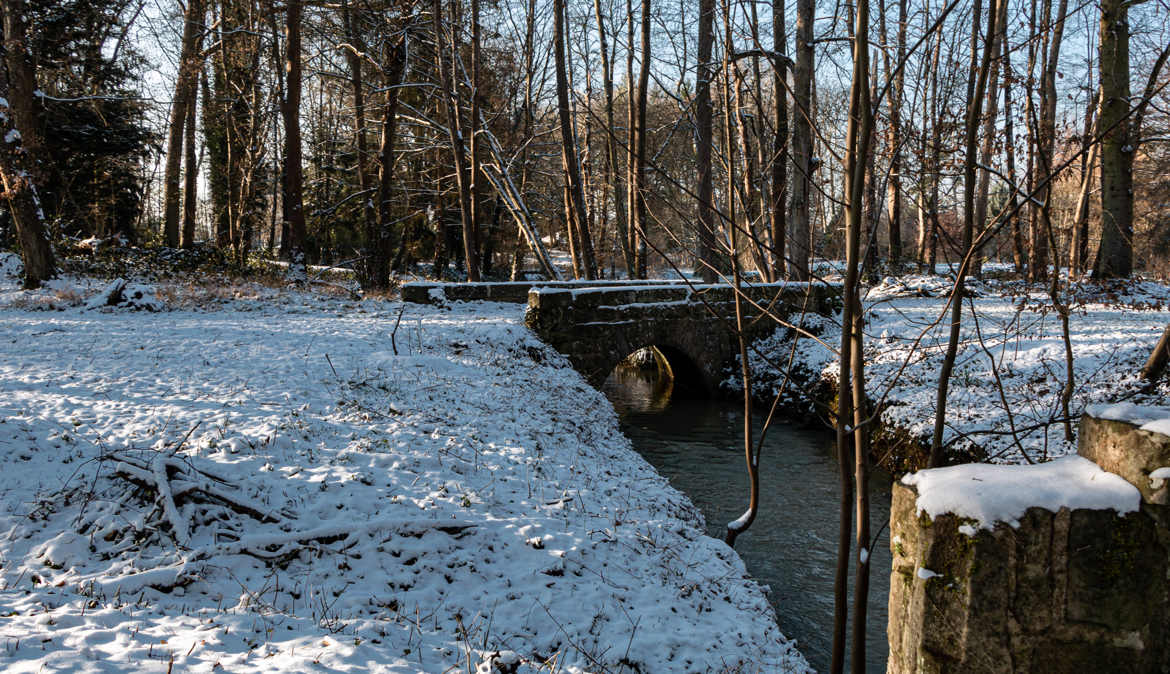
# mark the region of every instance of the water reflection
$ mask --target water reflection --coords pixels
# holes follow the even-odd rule
[[[786,425],[776,425],[770,430],[761,455],[761,510],[752,528],[738,538],[736,548],[757,580],[772,589],[768,597],[777,611],[782,632],[797,640],[801,651],[815,668],[826,671],[829,665],[833,603],[832,581],[836,556],[837,516],[837,475],[832,436],[825,432]],[[625,432],[639,452],[702,510],[708,521],[708,533],[722,540],[725,523],[738,517],[746,506],[748,481],[742,457],[742,413],[738,404],[725,401],[669,399],[669,389],[656,370],[621,367],[608,379],[603,389],[620,415]],[[867,670],[884,673],[887,653],[886,628],[890,557],[885,522],[889,512],[890,490],[887,476],[875,476],[871,484],[872,530],[878,535],[871,552],[870,622],[867,637]]]

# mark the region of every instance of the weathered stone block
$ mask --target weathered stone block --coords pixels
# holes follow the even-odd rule
[[[1136,487],[1141,493],[1143,501],[1150,504],[1170,505],[1170,481],[1164,480],[1151,481],[1150,473],[1159,468],[1170,466],[1170,436],[1144,430],[1134,423],[1097,418],[1085,413],[1080,423],[1078,454],[1095,462],[1105,470],[1118,474]]]
[[[893,556],[888,629],[891,673],[950,672],[1092,672],[1101,671],[1162,672],[1167,555],[1152,519],[1141,511],[1122,516],[1108,510],[1062,510],[1055,513],[1038,508],[1029,508],[1016,527],[1001,523],[991,530],[974,528],[973,523],[949,513],[933,518],[918,513],[916,488],[895,483],[891,511],[891,544]]]

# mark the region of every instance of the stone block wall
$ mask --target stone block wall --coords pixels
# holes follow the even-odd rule
[[[1012,524],[1001,522],[988,529],[952,513],[932,517],[919,510],[916,486],[895,483],[890,521],[893,563],[889,601],[889,673],[996,672],[1170,672],[1170,601],[1167,574],[1170,569],[1170,528],[1166,527],[1167,489],[1163,480],[1150,480],[1149,473],[1170,464],[1170,437],[1141,429],[1138,424],[1085,416],[1081,426],[1079,454],[1133,484],[1142,495],[1138,511],[1122,515],[1112,510],[1030,508]]]
[[[469,283],[443,282],[411,282],[403,284],[401,290],[404,301],[413,303],[437,305],[450,301],[489,301],[511,303],[527,303],[529,291],[533,288],[553,288],[576,289],[596,287],[619,287],[630,286],[632,282],[615,280],[596,280],[594,281],[530,281]],[[635,282],[638,286],[679,285],[679,281],[667,280],[644,280]]]

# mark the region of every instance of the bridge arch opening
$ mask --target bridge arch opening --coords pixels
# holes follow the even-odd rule
[[[668,345],[656,344],[641,348],[629,354],[612,369],[602,388],[612,398],[616,395],[636,407],[649,411],[665,407],[672,398],[686,399],[707,398],[709,394],[705,376],[691,357],[681,350]]]

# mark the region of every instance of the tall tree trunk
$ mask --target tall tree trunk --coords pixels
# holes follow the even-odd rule
[[[995,141],[996,121],[998,112],[999,92],[997,85],[1000,59],[993,57],[990,68],[986,108],[983,124],[983,138],[980,152],[982,165],[988,166],[992,163]],[[987,217],[990,192],[990,172],[982,169],[979,173],[974,209],[974,226],[981,231],[987,226]],[[992,47],[993,56],[1000,51],[999,45],[1006,32],[1001,28],[1006,24],[1007,14],[1007,1],[999,3],[997,25],[1001,27],[994,35]],[[978,276],[982,274],[982,254],[977,250],[972,263],[972,274]]]
[[[633,252],[629,244],[629,224],[627,220],[626,201],[618,167],[620,166],[614,114],[613,65],[611,61],[606,30],[601,7],[601,0],[594,0],[594,9],[598,32],[605,101],[607,161],[607,172],[613,197],[617,236],[628,277],[633,279],[636,269]]]
[[[472,211],[472,189],[467,169],[467,150],[463,143],[462,123],[455,97],[453,74],[447,72],[447,58],[443,53],[442,0],[433,0],[432,4],[435,50],[435,62],[439,69],[439,85],[443,108],[446,113],[447,139],[455,159],[455,182],[459,195],[459,208],[463,234],[463,259],[467,266],[467,281],[480,282],[480,268],[475,251],[475,215]],[[452,63],[456,62],[457,56],[454,46],[457,27],[452,25]],[[439,221],[439,239],[447,238],[441,215]]]
[[[456,101],[453,74],[448,74],[446,58],[443,52],[442,0],[433,0],[432,5],[434,39],[441,94],[446,115],[446,131],[453,156],[461,217],[464,258],[469,281],[476,282],[480,280],[477,255],[474,249],[474,215],[471,211],[470,181],[461,118]],[[458,55],[455,47],[457,26],[452,26],[452,42],[451,57],[452,63],[457,62]],[[439,237],[446,238],[441,216]]]
[[[306,224],[303,206],[303,160],[300,121],[300,106],[302,85],[301,30],[303,0],[288,0],[285,34],[286,50],[285,56],[287,79],[281,109],[285,132],[284,177],[282,198],[283,202],[284,221],[288,223],[289,239],[288,253],[292,273],[300,280],[307,275],[307,261],[305,257]]]
[[[713,76],[713,57],[715,0],[699,0],[699,5],[695,108],[696,112],[696,146],[698,176],[697,213],[698,271],[705,282],[714,282],[717,276],[717,261],[715,238],[716,231],[712,172],[713,114],[710,87]]]
[[[1089,197],[1092,184],[1093,171],[1100,145],[1092,141],[1096,132],[1095,113],[1099,108],[1099,100],[1100,92],[1098,87],[1097,93],[1086,107],[1082,139],[1081,184],[1072,227],[1072,239],[1069,252],[1069,279],[1077,278],[1084,272],[1086,261],[1090,203]]]
[[[175,92],[171,107],[164,178],[164,242],[167,246],[176,247],[180,245],[181,226],[180,221],[180,180],[184,138],[184,127],[188,117],[189,102],[194,95],[198,77],[200,57],[198,44],[203,30],[204,8],[202,0],[189,0],[184,16],[184,26],[181,40],[179,68],[175,86]]]
[[[1129,46],[1128,3],[1124,0],[1102,0],[1099,28],[1099,75],[1101,95],[1098,123],[1103,133],[1100,153],[1102,236],[1094,268],[1094,277],[1098,280],[1130,277],[1133,265],[1133,140],[1130,135],[1129,108],[1130,89],[1129,78]]]
[[[773,78],[774,114],[775,132],[770,162],[771,170],[771,188],[770,201],[772,254],[771,261],[773,277],[777,279],[784,277],[787,228],[786,200],[788,175],[788,146],[789,120],[787,104],[787,87],[786,76],[788,68],[787,58],[786,11],[784,0],[775,0],[773,4],[773,54],[783,57],[784,66],[774,63]]]
[[[898,0],[898,21],[895,54],[892,60],[888,49],[882,49],[885,77],[891,81],[888,97],[888,123],[886,135],[886,150],[889,160],[889,170],[886,207],[890,264],[892,269],[897,269],[903,257],[901,228],[902,210],[902,184],[901,180],[902,156],[901,108],[904,95],[904,68],[898,66],[906,60],[907,0]],[[880,30],[882,42],[888,44],[886,24],[886,9],[884,0],[878,5],[881,16]]]
[[[471,0],[472,41],[471,58],[471,97],[469,155],[470,172],[469,177],[470,208],[472,216],[472,234],[471,250],[478,254],[482,254],[481,239],[483,235],[481,224],[483,212],[481,176],[481,162],[482,158],[480,125],[482,120],[480,86],[481,88],[481,45],[480,0]],[[483,266],[479,264],[477,274],[483,272]]]
[[[648,216],[646,195],[647,187],[646,181],[647,165],[646,156],[649,125],[647,115],[648,84],[651,56],[650,36],[651,26],[651,0],[641,0],[640,63],[637,91],[637,119],[635,151],[635,212],[634,228],[638,234],[638,245],[635,252],[639,278],[647,278],[647,254]]]
[[[198,166],[196,154],[196,129],[197,87],[192,86],[192,93],[188,101],[184,134],[185,155],[184,159],[185,167],[183,198],[183,214],[180,245],[184,248],[191,248],[195,242],[198,193]]]
[[[525,37],[523,50],[524,68],[524,91],[523,108],[521,112],[523,127],[523,143],[520,155],[521,170],[520,189],[521,195],[526,190],[529,176],[529,141],[532,137],[533,115],[535,40],[535,28],[536,0],[527,0],[525,18]],[[518,280],[522,270],[524,253],[523,242],[526,237],[523,225],[518,227],[517,248],[513,261],[512,281]],[[612,135],[613,127],[612,122],[609,126]],[[548,272],[556,271],[550,267]],[[544,257],[538,253],[538,259]],[[535,240],[532,245],[536,250]]]
[[[56,265],[36,187],[42,182],[42,172],[38,164],[43,154],[40,116],[35,67],[31,57],[24,0],[5,0],[0,6],[3,34],[4,68],[0,66],[0,100],[6,101],[7,107],[0,107],[0,184],[4,196],[8,201],[20,244],[24,270],[23,286],[29,289],[40,287],[43,282],[56,276]]]
[[[930,180],[927,236],[925,240],[926,249],[924,253],[929,273],[935,273],[937,261],[937,252],[940,233],[939,196],[941,177],[942,130],[944,125],[939,99],[939,73],[943,38],[940,31],[935,40],[935,45],[929,77],[930,81],[929,112],[924,101],[924,112],[931,117],[931,130],[929,144],[929,176]]]
[[[797,11],[794,80],[794,106],[792,132],[793,173],[789,247],[789,276],[796,280],[806,282],[810,277],[812,176],[815,169],[812,154],[813,134],[812,123],[813,43],[813,31],[815,4],[813,0],[796,0]]]
[[[566,225],[571,229],[577,244],[574,251],[579,261],[580,271],[584,278],[592,280],[596,277],[596,266],[591,257],[591,247],[585,243],[588,237],[587,220],[580,165],[576,148],[576,141],[569,104],[569,93],[565,49],[565,11],[564,0],[554,0],[554,57],[556,72],[556,90],[561,141],[562,166],[565,173],[567,194],[565,215]]]
[[[288,261],[291,238],[288,221],[284,215],[285,209],[283,201],[286,179],[284,171],[286,164],[283,148],[286,146],[280,133],[283,122],[283,113],[286,90],[284,76],[283,60],[280,48],[280,32],[276,14],[275,0],[268,0],[266,7],[271,37],[269,41],[271,67],[276,76],[275,89],[273,93],[276,103],[276,117],[280,117],[280,124],[274,118],[273,129],[274,138],[280,141],[278,145],[279,150],[281,215],[279,219],[279,233],[280,245],[278,251],[278,258]],[[213,175],[216,162],[210,134],[205,131],[206,140],[205,145],[209,147],[210,166],[209,175]],[[216,237],[217,243],[222,248],[223,244],[217,223]],[[209,99],[206,94],[206,78],[204,78],[205,85],[204,110],[208,109]],[[215,195],[215,180],[211,180],[213,199],[218,205]],[[275,211],[276,191],[274,188],[273,199],[273,208]],[[219,86],[219,69],[217,65],[217,90]],[[208,128],[208,120],[205,113],[204,128]],[[216,62],[223,58],[217,54]]]
[[[637,251],[641,233],[638,229],[639,222],[636,214],[637,194],[637,181],[635,176],[637,172],[636,133],[638,123],[635,87],[632,85],[635,79],[634,68],[634,27],[635,17],[631,0],[626,0],[626,76],[627,134],[626,155],[627,221],[629,225],[629,245],[634,263],[631,278],[638,278]]]
[[[342,19],[347,43],[342,47],[349,70],[353,101],[354,127],[355,166],[362,198],[363,229],[365,233],[366,260],[358,268],[362,270],[361,281],[365,287],[375,289],[384,288],[389,281],[380,277],[384,273],[388,276],[388,259],[377,260],[380,252],[377,247],[378,237],[377,213],[371,193],[373,189],[367,156],[365,89],[362,64],[364,50],[349,3],[342,0]]]
[[[569,125],[572,136],[576,160],[576,179],[572,186],[575,192],[571,195],[574,204],[579,203],[586,217],[582,218],[575,216],[572,221],[574,227],[582,271],[586,278],[593,279],[597,277],[597,266],[590,226],[591,216],[586,195],[588,191],[588,170],[586,166],[589,155],[588,121],[586,124],[586,136],[584,142],[578,148],[577,123],[578,116],[574,99],[568,97]],[[563,22],[565,51],[564,51],[567,88],[567,92],[575,92],[574,75],[577,71],[572,60],[571,37],[568,33],[570,26],[566,5],[563,12]]]
[[[377,196],[377,216],[374,230],[367,232],[371,258],[368,271],[373,287],[383,289],[389,287],[389,276],[394,245],[393,228],[392,194],[395,159],[394,147],[397,139],[397,127],[400,86],[403,80],[406,57],[406,42],[403,36],[389,47],[385,79],[386,98],[383,109],[379,150],[379,166]],[[398,245],[405,246],[405,240]]]
[[[1016,177],[1014,120],[1015,112],[1012,104],[1011,91],[1013,73],[1011,63],[1011,53],[1005,34],[1001,38],[1001,49],[1003,73],[1002,84],[1004,114],[1005,152],[1006,170],[1013,183],[1009,190],[1008,214],[1012,212],[1011,239],[1015,271],[1022,276],[1025,271],[1027,257],[1025,250],[1019,211],[1016,207],[1017,201],[1017,191],[1014,184]],[[1001,34],[1006,30],[1006,23],[1001,28]]]
[[[1047,267],[1050,259],[1059,268],[1059,255],[1052,247],[1049,232],[1053,230],[1050,177],[1054,158],[1056,127],[1056,104],[1057,100],[1056,79],[1065,20],[1067,15],[1067,0],[1059,0],[1056,16],[1052,23],[1050,32],[1051,38],[1044,56],[1041,84],[1041,101],[1039,113],[1038,146],[1037,159],[1040,172],[1038,176],[1039,188],[1034,197],[1040,202],[1039,211],[1038,251],[1036,265],[1036,279],[1047,279]]]
[[[845,187],[847,202],[845,292],[841,343],[839,400],[851,398],[851,418],[840,411],[837,420],[837,447],[843,493],[848,492],[849,454],[853,456],[853,488],[855,500],[857,562],[855,574],[850,662],[852,672],[864,672],[866,665],[865,629],[868,609],[869,571],[868,430],[864,427],[867,410],[864,388],[863,329],[864,317],[859,295],[860,237],[865,218],[866,177],[873,134],[873,115],[869,74],[869,18],[868,3],[857,3],[853,43],[853,70],[848,129],[846,142]],[[842,672],[844,663],[844,610],[835,621],[833,672]],[[840,559],[849,560],[847,515],[842,513],[841,522],[844,527],[839,540],[845,544],[839,548],[838,575],[847,574],[847,563],[843,570]],[[844,578],[838,577],[836,587],[842,594],[836,605],[843,608]]]
[[[998,11],[997,0],[990,0],[987,12],[987,30],[984,36],[982,58],[978,58],[978,43],[974,38],[979,34],[978,27],[982,12],[982,0],[976,0],[973,15],[974,28],[971,49],[972,73],[968,90],[968,107],[965,122],[965,150],[963,195],[964,203],[961,253],[964,257],[957,271],[955,283],[950,299],[951,321],[947,348],[939,377],[936,399],[936,409],[930,459],[930,467],[942,466],[944,461],[942,439],[946,420],[947,396],[950,376],[954,366],[960,336],[965,277],[973,254],[972,247],[974,224],[974,204],[976,188],[976,170],[978,162],[977,136],[992,58]]]

